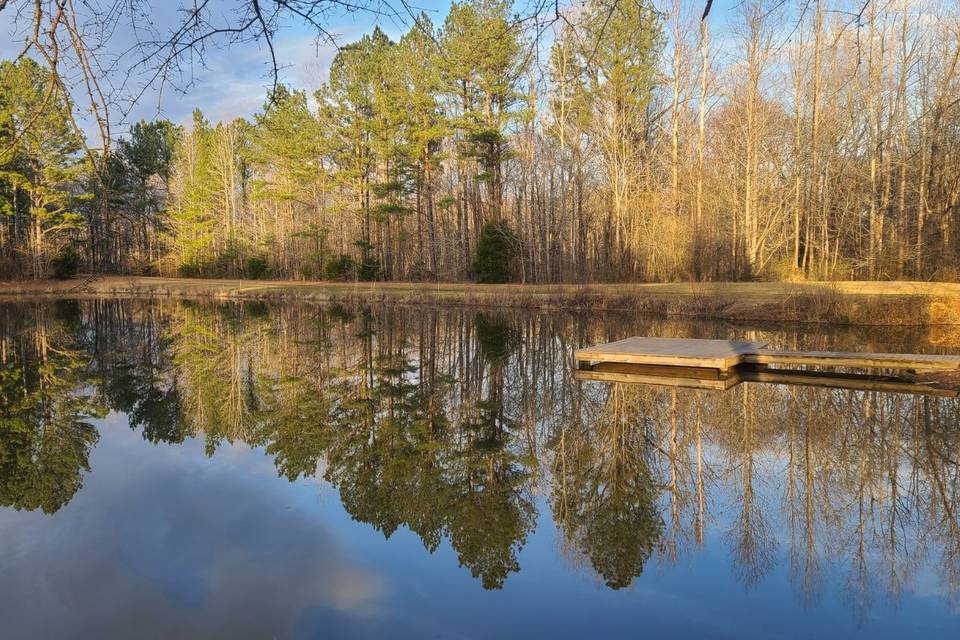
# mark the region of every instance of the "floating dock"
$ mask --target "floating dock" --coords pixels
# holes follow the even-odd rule
[[[577,379],[652,384],[723,390],[744,382],[759,382],[913,393],[928,393],[953,397],[960,396],[960,387],[935,381],[917,380],[917,373],[940,372],[960,372],[960,355],[865,353],[822,351],[786,351],[767,348],[768,342],[636,337],[615,342],[576,350]]]

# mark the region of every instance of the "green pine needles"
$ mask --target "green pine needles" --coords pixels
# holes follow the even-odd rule
[[[519,240],[505,220],[500,219],[487,222],[482,228],[475,258],[473,264],[473,269],[477,283],[490,284],[506,283],[512,280],[514,262],[519,252],[520,245]]]

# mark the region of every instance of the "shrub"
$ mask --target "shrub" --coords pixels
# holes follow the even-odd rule
[[[187,278],[195,278],[201,276],[201,269],[198,263],[194,261],[191,261],[178,265],[177,270],[180,277]]]
[[[351,256],[345,254],[342,254],[330,260],[325,266],[325,274],[327,279],[334,280],[348,280],[352,278],[355,265]]]
[[[246,264],[241,257],[241,248],[236,242],[231,240],[227,244],[225,248],[217,254],[213,260],[208,261],[204,264],[200,265],[200,271],[203,275],[217,277],[235,277],[240,271],[246,278]]]
[[[358,280],[367,282],[371,281],[375,281],[379,279],[381,270],[381,266],[378,259],[372,255],[366,255],[361,261],[357,269],[357,274]]]
[[[792,256],[788,256],[776,261],[771,261],[762,274],[760,274],[763,279],[776,282],[799,282],[805,279],[803,271],[796,265]]]
[[[381,266],[373,250],[375,246],[365,241],[361,240],[355,243],[361,252],[361,258],[356,268],[358,281],[373,281],[379,279],[381,270]]]
[[[71,245],[67,245],[60,250],[52,260],[52,264],[54,275],[57,279],[68,279],[75,276],[79,268],[81,257],[75,248]]]
[[[247,258],[244,264],[244,273],[246,278],[254,280],[263,279],[267,274],[269,270],[269,265],[267,259],[262,256],[252,256]]]
[[[132,261],[131,268],[133,275],[140,276],[156,276],[160,275],[157,264],[143,259]]]
[[[493,284],[509,282],[512,278],[513,270],[513,261],[516,256],[519,242],[506,221],[502,220],[494,220],[486,223],[482,228],[473,267],[477,282]]]

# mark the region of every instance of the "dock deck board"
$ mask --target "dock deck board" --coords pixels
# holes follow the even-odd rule
[[[607,362],[714,368],[719,370],[728,369],[739,363],[744,355],[757,353],[768,344],[763,342],[669,338],[634,337],[610,343],[577,350],[575,356],[576,360],[582,362]]]
[[[934,370],[960,370],[960,356],[950,355],[869,353],[819,351],[791,351],[762,349],[753,354],[745,354],[742,362],[755,364],[806,365],[828,367]]]

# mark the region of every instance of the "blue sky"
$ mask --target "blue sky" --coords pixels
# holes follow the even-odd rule
[[[200,107],[211,121],[251,116],[260,109],[271,81],[268,52],[263,44],[250,43],[210,50],[206,56],[204,67],[194,66],[194,80],[184,92],[150,86],[122,122],[115,124],[116,133],[124,133],[131,123],[143,118],[166,117],[177,123],[187,123],[194,107]],[[276,34],[275,43],[278,59],[283,67],[280,81],[312,92],[326,80],[330,62],[337,51],[333,45],[317,41],[316,34],[304,25],[291,23]],[[341,44],[350,43],[377,25],[395,40],[408,28],[409,22],[365,12],[330,16],[329,30]],[[0,15],[0,58],[11,58],[19,52],[21,45],[14,28],[14,10],[21,2],[14,1]],[[437,26],[443,22],[450,5],[447,0],[411,0],[413,11],[425,10]],[[158,9],[150,16],[154,26],[163,33],[176,19],[174,3],[152,2]],[[740,0],[715,0],[710,21],[722,29]],[[133,39],[132,27],[122,24],[110,44],[118,52]],[[685,0],[699,11],[706,0]],[[517,11],[528,12],[526,0],[517,0]],[[656,0],[659,6],[669,7],[671,0]],[[227,10],[233,3],[229,0],[219,0]]]

